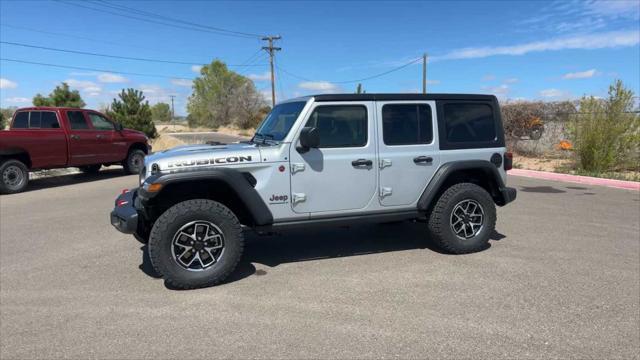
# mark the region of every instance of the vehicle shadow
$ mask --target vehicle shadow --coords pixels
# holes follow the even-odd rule
[[[98,174],[90,174],[78,173],[43,177],[30,180],[26,189],[20,193],[25,193],[33,191],[77,184],[109,179],[123,176],[127,176],[121,168],[106,168],[101,170]]]
[[[260,236],[252,232],[245,232],[245,249],[242,259],[234,272],[224,283],[231,283],[245,278],[252,275],[260,276],[267,275],[269,268],[288,263],[356,256],[364,256],[372,254],[420,249],[427,249],[445,255],[450,255],[441,251],[428,237],[425,223],[404,222],[400,223],[363,225],[334,228],[320,228],[310,232],[309,229],[293,230],[278,235]],[[143,253],[142,262],[140,269],[149,276],[155,278],[161,277],[152,268],[145,244],[141,249]],[[503,240],[506,236],[494,230],[489,239],[496,241]],[[266,269],[261,268],[257,269],[255,265],[265,265]],[[491,247],[490,242],[482,251]]]

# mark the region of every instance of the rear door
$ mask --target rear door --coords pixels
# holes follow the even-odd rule
[[[433,176],[440,162],[437,138],[433,129],[437,129],[435,101],[380,101],[375,104],[378,128],[379,160],[378,168],[380,181],[379,192],[379,201],[382,206],[407,206],[415,203]]]
[[[85,111],[79,110],[68,110],[64,113],[66,114],[69,143],[69,165],[76,166],[95,164],[101,163],[102,159],[98,155],[101,140],[98,136],[101,132],[94,131],[85,115]]]
[[[375,166],[376,162],[375,131],[373,102],[323,102],[314,104],[304,122],[306,127],[316,127],[320,134],[320,147],[301,154],[293,144],[290,151],[291,171],[292,210],[298,213],[312,213],[310,217],[328,215],[332,212],[364,209],[375,196],[377,183]]]
[[[12,131],[24,134],[20,139],[20,145],[28,150],[33,168],[47,167],[64,167],[67,163],[67,143],[64,131],[60,126],[59,120],[55,111],[45,110],[21,111],[16,113],[14,119],[12,126]]]

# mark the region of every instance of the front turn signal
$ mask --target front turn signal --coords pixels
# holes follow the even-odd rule
[[[158,183],[151,183],[153,184],[149,184],[146,188],[146,191],[149,192],[157,192],[161,190],[162,186],[162,184]]]

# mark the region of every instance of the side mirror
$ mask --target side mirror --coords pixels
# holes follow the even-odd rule
[[[118,131],[122,131],[124,129],[122,125],[122,124],[119,123],[115,123],[115,130]]]
[[[295,149],[300,153],[304,153],[308,152],[312,148],[318,148],[320,144],[320,138],[318,129],[314,127],[305,127],[301,130],[299,141],[300,145]]]

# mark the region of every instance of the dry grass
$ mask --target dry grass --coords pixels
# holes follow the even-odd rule
[[[184,142],[176,138],[169,135],[164,134],[160,134],[160,136],[152,140],[151,145],[154,152],[167,150],[168,149],[185,144]]]
[[[190,127],[186,125],[175,124],[157,124],[156,129],[160,134],[167,133],[197,132],[211,132],[213,131],[224,134],[245,137],[251,137],[256,130],[252,128],[248,129],[241,129],[234,127],[226,126],[215,129],[202,127]]]
[[[551,172],[563,173],[596,177],[633,181],[640,181],[640,171],[635,171],[631,170],[611,172],[586,172],[577,170],[573,160],[565,158],[544,158],[530,157],[514,154],[513,168]]]

